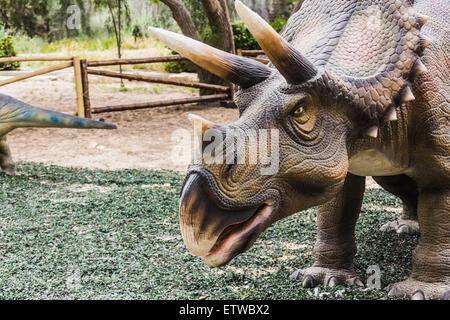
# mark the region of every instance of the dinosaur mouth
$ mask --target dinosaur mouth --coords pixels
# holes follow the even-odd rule
[[[199,174],[195,173],[190,175],[186,181],[181,195],[179,216],[181,230],[186,247],[191,254],[201,257],[205,263],[211,266],[219,266],[227,263],[236,256],[250,248],[259,235],[270,225],[275,208],[273,200],[266,200],[263,205],[239,208],[225,208],[218,204],[217,198],[212,192],[204,178]]]
[[[273,201],[269,201],[258,209],[252,217],[245,222],[229,226],[220,234],[215,244],[207,254],[201,257],[207,265],[215,266],[219,266],[226,263],[238,254],[247,250],[265,228],[266,223],[271,216],[274,210]]]

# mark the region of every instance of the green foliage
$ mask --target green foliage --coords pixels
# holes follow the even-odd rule
[[[38,0],[34,1],[22,0],[0,0],[0,22],[7,31],[17,33],[24,33],[29,37],[33,37],[37,36],[47,40],[52,41],[66,37],[75,36],[79,35],[80,30],[67,28],[67,20],[70,16],[67,11],[68,7],[76,4],[80,10],[81,24],[85,33],[89,35],[90,31],[87,14],[85,7],[85,0]]]
[[[38,35],[44,37],[49,31],[49,26],[50,22],[48,0],[37,0],[33,1],[23,0],[0,0],[0,22],[6,30],[25,32],[30,37]]]
[[[260,50],[260,47],[248,29],[243,22],[239,22],[237,23],[233,23],[232,25],[234,36],[236,49],[247,50]]]
[[[119,0],[91,0],[93,4],[95,9],[98,10],[106,9],[109,15],[109,16],[105,22],[105,25],[109,32],[113,33],[116,28],[118,31],[119,13],[121,20],[121,29],[130,25],[131,21],[130,11],[129,7],[128,2],[124,0],[120,1],[120,11],[119,8]]]
[[[233,23],[232,25],[234,36],[236,49],[247,50],[259,50],[261,49],[259,45],[256,41],[253,36],[243,22],[239,22],[237,23]],[[287,22],[287,20],[283,18],[278,18],[269,24],[278,32],[281,32]]]
[[[135,40],[136,41],[139,37],[139,39],[144,37],[143,33],[140,26],[138,25],[134,25],[132,30],[132,34]]]
[[[174,73],[189,72],[194,73],[198,70],[196,65],[190,61],[188,60],[185,60],[181,61],[176,61],[165,63],[164,68],[167,72]],[[173,55],[179,54],[173,51],[172,52]]]
[[[0,40],[0,57],[13,57],[17,55],[17,53],[14,47],[11,36],[8,36],[1,39]],[[15,63],[0,63],[0,70],[15,70],[19,68],[21,63],[17,62],[13,62]]]
[[[280,18],[277,18],[272,22],[270,24],[272,27],[273,28],[279,33],[282,31],[285,26],[287,22],[287,20],[283,18],[279,17]]]
[[[197,28],[198,31],[199,29],[200,34],[202,34],[210,28],[208,20],[206,15],[201,1],[197,0],[183,0],[184,3],[189,12],[194,23]]]
[[[321,286],[314,290],[302,287],[302,282],[290,280],[289,275],[297,269],[311,266],[314,260],[312,254],[316,236],[316,211],[312,209],[294,215],[280,221],[268,228],[248,251],[234,259],[229,265],[219,268],[210,268],[199,258],[189,254],[184,246],[179,227],[178,202],[183,176],[175,173],[144,170],[130,170],[112,171],[77,169],[21,163],[18,167],[18,175],[13,177],[3,176],[0,186],[0,289],[0,299],[32,300],[89,299],[107,300],[130,299],[173,299],[194,300],[202,296],[219,300],[256,300],[391,299],[384,290],[375,290],[338,286],[334,288]],[[392,208],[401,208],[401,202],[383,190],[373,189],[366,192],[361,215],[356,227],[358,250],[355,260],[355,270],[364,282],[367,278],[366,267],[376,264],[380,266],[382,273],[382,288],[393,282],[404,280],[411,271],[411,253],[418,241],[418,237],[377,231],[382,224],[398,217]]]

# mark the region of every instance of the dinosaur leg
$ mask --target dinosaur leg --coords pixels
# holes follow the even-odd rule
[[[416,182],[411,178],[405,175],[396,175],[398,176],[382,177],[373,177],[375,181],[387,191],[401,199],[403,203],[403,211],[401,217],[396,221],[388,222],[379,229],[382,231],[394,230],[398,233],[415,234],[419,234],[419,225],[417,219],[417,212],[418,190]]]
[[[10,149],[7,144],[5,135],[4,136],[0,138],[0,166],[3,172],[8,175],[15,175],[15,169],[16,167],[12,159]]]
[[[450,189],[445,190],[421,190],[419,196],[418,216],[421,233],[420,241],[413,253],[413,266],[411,275],[407,280],[388,286],[390,296],[406,296],[416,299],[445,299],[450,300]]]
[[[314,250],[315,256],[315,262],[313,266],[309,268],[296,271],[291,275],[291,279],[302,279],[304,287],[312,287],[320,285],[334,286],[340,284],[356,285],[363,286],[362,282],[357,276],[353,268],[353,259],[356,252],[355,236],[354,234],[356,222],[359,216],[361,206],[365,187],[365,177],[356,176],[349,173],[344,184],[343,188],[339,193],[336,198],[326,204],[319,207],[318,212],[318,232],[317,239]]]

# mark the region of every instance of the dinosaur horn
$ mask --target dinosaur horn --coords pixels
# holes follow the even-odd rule
[[[149,30],[154,36],[163,42],[172,49],[201,67],[220,77],[238,85],[244,88],[248,88],[267,79],[271,73],[271,69],[259,62],[252,59],[242,57],[222,51],[210,46],[195,40],[176,33],[157,28],[150,27]]]
[[[290,84],[300,84],[316,76],[318,72],[314,65],[295,48],[278,34],[265,20],[242,3],[241,1],[237,0],[235,4],[237,12],[264,51],[271,61]]]
[[[57,112],[34,107],[32,106],[5,95],[0,95],[0,135],[3,135],[14,129],[24,127],[66,128],[91,129],[117,129],[115,125],[99,121],[77,117]]]

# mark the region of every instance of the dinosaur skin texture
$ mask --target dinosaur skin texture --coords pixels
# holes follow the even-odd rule
[[[0,94],[0,166],[1,172],[7,175],[15,175],[16,166],[12,159],[10,149],[7,143],[6,135],[13,130],[17,128],[34,127],[57,128],[92,129],[116,129],[115,125],[88,119],[81,118],[44,109],[34,107],[8,96]]]
[[[342,284],[363,285],[353,269],[353,261],[356,250],[354,233],[364,194],[366,176],[373,176],[380,185],[403,201],[404,211],[400,221],[383,226],[384,230],[395,228],[399,232],[420,233],[420,241],[413,253],[412,272],[408,280],[388,286],[390,296],[407,296],[413,299],[445,299],[450,297],[450,140],[449,129],[450,107],[450,3],[446,0],[395,0],[331,1],[305,0],[301,9],[291,17],[280,39],[264,28],[264,24],[238,1],[236,5],[239,14],[271,60],[271,74],[263,81],[238,90],[234,99],[240,110],[240,119],[233,124],[221,126],[203,122],[203,129],[212,128],[222,133],[227,142],[227,129],[279,129],[279,172],[273,175],[261,175],[261,164],[212,164],[204,161],[192,165],[184,184],[180,202],[180,223],[185,244],[191,253],[200,257],[210,266],[224,265],[251,247],[260,234],[277,220],[318,205],[318,234],[314,250],[315,262],[312,267],[297,271],[291,278],[300,279],[305,287]],[[247,146],[241,153],[249,159],[251,149]],[[155,35],[164,41],[165,34],[155,30]],[[296,77],[296,71],[305,71],[308,76]],[[201,66],[209,68],[203,61]]]

